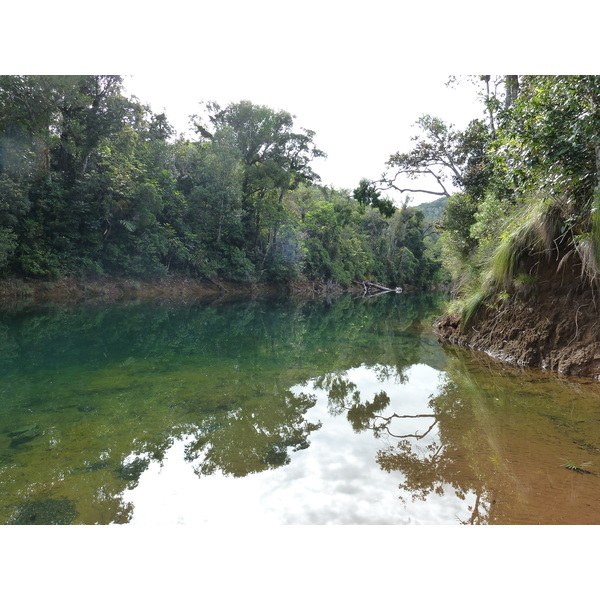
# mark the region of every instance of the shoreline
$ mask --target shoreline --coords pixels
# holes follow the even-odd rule
[[[303,281],[286,284],[246,283],[178,277],[149,281],[144,281],[126,278],[109,277],[100,279],[86,280],[67,278],[51,281],[24,280],[15,278],[0,280],[0,306],[29,304],[34,305],[50,303],[70,305],[90,302],[149,301],[156,300],[190,302],[195,300],[222,299],[253,299],[260,296],[288,295],[292,297],[310,298],[331,297],[345,293],[362,291],[362,286],[353,285],[346,287],[331,282],[315,281]]]
[[[491,298],[482,304],[471,320],[465,324],[459,314],[445,313],[433,326],[441,342],[485,353],[493,358],[509,364],[557,372],[563,375],[590,378],[600,382],[600,305],[598,301],[598,288],[586,280],[579,265],[566,264],[558,274],[552,264],[539,265],[536,274],[536,282],[523,289],[509,288],[505,298]]]

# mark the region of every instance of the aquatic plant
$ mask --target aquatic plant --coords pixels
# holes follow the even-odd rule
[[[11,449],[17,449],[22,445],[30,442],[34,439],[42,434],[42,430],[37,424],[33,424],[20,428],[6,434],[11,440],[9,447]]]
[[[577,472],[590,474],[591,472],[585,468],[591,466],[591,461],[585,461],[579,464],[567,459],[563,459],[563,466],[568,469]]]

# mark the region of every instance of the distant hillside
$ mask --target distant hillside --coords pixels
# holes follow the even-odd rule
[[[430,202],[425,202],[413,207],[424,214],[424,221],[426,236],[432,244],[436,244],[439,240],[440,236],[435,227],[435,224],[440,221],[443,215],[448,199],[447,197],[442,197]]]
[[[440,220],[442,216],[448,201],[448,197],[442,197],[430,202],[425,202],[413,207],[423,212],[425,216],[425,221],[428,223],[432,223]]]

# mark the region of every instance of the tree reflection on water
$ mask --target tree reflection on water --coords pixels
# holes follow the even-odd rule
[[[305,414],[315,403],[315,398],[305,394],[296,395],[288,392],[281,395],[275,395],[258,403],[246,404],[227,414],[227,418],[199,432],[192,443],[186,447],[186,460],[193,462],[202,457],[200,464],[195,469],[196,474],[204,476],[213,474],[217,471],[236,477],[240,477],[289,464],[291,459],[289,452],[307,449],[310,444],[308,436],[321,427],[321,423],[310,423],[305,420]]]
[[[438,296],[405,294],[367,300],[346,296],[331,302],[296,303],[285,299],[251,303],[91,306],[26,310],[0,314],[0,386],[4,394],[0,412],[0,522],[19,519],[82,523],[130,522],[134,508],[123,500],[148,472],[161,469],[168,453],[185,440],[185,465],[197,482],[221,475],[237,482],[256,473],[290,485],[294,465],[309,456],[323,477],[319,488],[328,499],[351,473],[353,492],[345,492],[343,517],[360,504],[354,522],[368,522],[375,510],[364,491],[368,485],[380,497],[389,498],[390,474],[405,504],[444,499],[443,505],[454,512],[457,496],[472,507],[467,523],[597,522],[598,477],[565,470],[563,459],[595,462],[600,451],[600,395],[595,386],[538,372],[495,366],[463,350],[442,350],[429,326],[444,300]],[[290,504],[308,506],[312,486],[298,468]],[[377,515],[381,522],[405,522],[411,518],[398,514],[395,488],[389,505]],[[332,454],[347,470],[333,468]],[[429,514],[415,520],[428,523]]]
[[[382,470],[403,475],[399,485],[401,502],[424,501],[433,494],[443,496],[451,490],[461,499],[469,503],[470,518],[457,520],[464,524],[519,523],[598,522],[591,509],[599,489],[598,478],[572,478],[560,465],[561,452],[573,452],[573,444],[579,445],[579,453],[598,454],[598,390],[589,388],[589,382],[577,382],[541,372],[510,368],[460,349],[446,350],[449,359],[440,381],[439,392],[422,401],[422,410],[411,412],[399,411],[386,391],[366,394],[342,372],[318,379],[318,386],[327,391],[330,414],[345,414],[355,432],[368,431],[387,442],[386,447],[377,451],[376,461]],[[393,377],[398,384],[407,384],[406,368],[392,374],[388,369],[384,377]],[[565,499],[559,509],[556,504],[558,496]]]

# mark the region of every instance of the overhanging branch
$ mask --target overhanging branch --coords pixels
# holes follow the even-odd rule
[[[402,194],[405,193],[421,193],[439,196],[445,196],[449,197],[451,195],[444,185],[440,176],[430,169],[425,169],[416,173],[426,176],[428,175],[434,178],[440,188],[439,190],[406,188],[398,186],[395,182],[399,176],[404,175],[411,176],[414,180],[415,171],[407,171],[401,170],[396,172],[393,178],[387,178],[384,174],[380,180],[373,182],[379,190],[384,191],[392,189]]]

